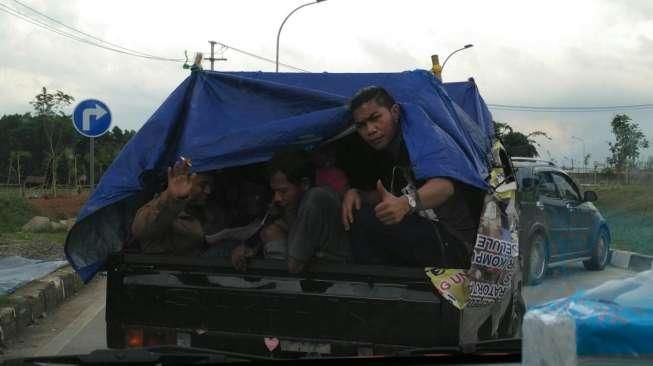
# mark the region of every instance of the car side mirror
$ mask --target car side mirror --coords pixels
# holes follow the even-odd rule
[[[585,191],[584,194],[584,201],[589,202],[593,202],[597,201],[598,197],[596,193],[593,191]]]

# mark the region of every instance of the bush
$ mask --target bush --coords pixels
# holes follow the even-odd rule
[[[33,215],[32,209],[26,199],[15,193],[0,192],[0,233],[7,232],[14,232],[19,231],[22,226],[23,225],[30,220]]]

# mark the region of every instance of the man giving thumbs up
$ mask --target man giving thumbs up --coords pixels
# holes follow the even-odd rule
[[[385,89],[378,87],[368,87],[359,91],[352,99],[349,106],[357,132],[361,139],[375,151],[375,163],[380,166],[376,179],[376,189],[364,190],[352,188],[344,194],[342,209],[342,221],[346,230],[350,231],[352,252],[355,261],[360,263],[375,264],[434,266],[452,268],[468,268],[480,216],[483,192],[448,177],[434,177],[421,181],[416,181],[411,168],[411,163],[402,134],[400,120],[400,107]]]

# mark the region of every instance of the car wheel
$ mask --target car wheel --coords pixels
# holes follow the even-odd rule
[[[596,241],[592,247],[591,258],[583,262],[586,269],[591,270],[603,270],[607,264],[609,260],[610,245],[609,236],[607,231],[603,226],[599,230]]]
[[[542,282],[545,275],[548,261],[547,248],[547,241],[545,237],[542,233],[536,233],[531,237],[529,254],[526,263],[526,283],[529,285],[536,285]]]

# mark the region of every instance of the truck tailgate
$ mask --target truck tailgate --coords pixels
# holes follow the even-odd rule
[[[113,256],[109,266],[107,306],[107,325],[110,347],[123,347],[120,339],[126,326],[138,326],[172,328],[185,331],[195,335],[209,333],[221,334],[230,337],[253,339],[262,346],[265,336],[279,339],[308,340],[312,342],[366,344],[372,346],[408,347],[453,346],[458,344],[459,311],[432,290],[422,269],[332,264],[316,266],[311,274],[293,275],[288,273],[284,262],[254,261],[247,273],[238,273],[224,258],[177,258],[134,255]],[[204,341],[201,346],[217,347]]]

